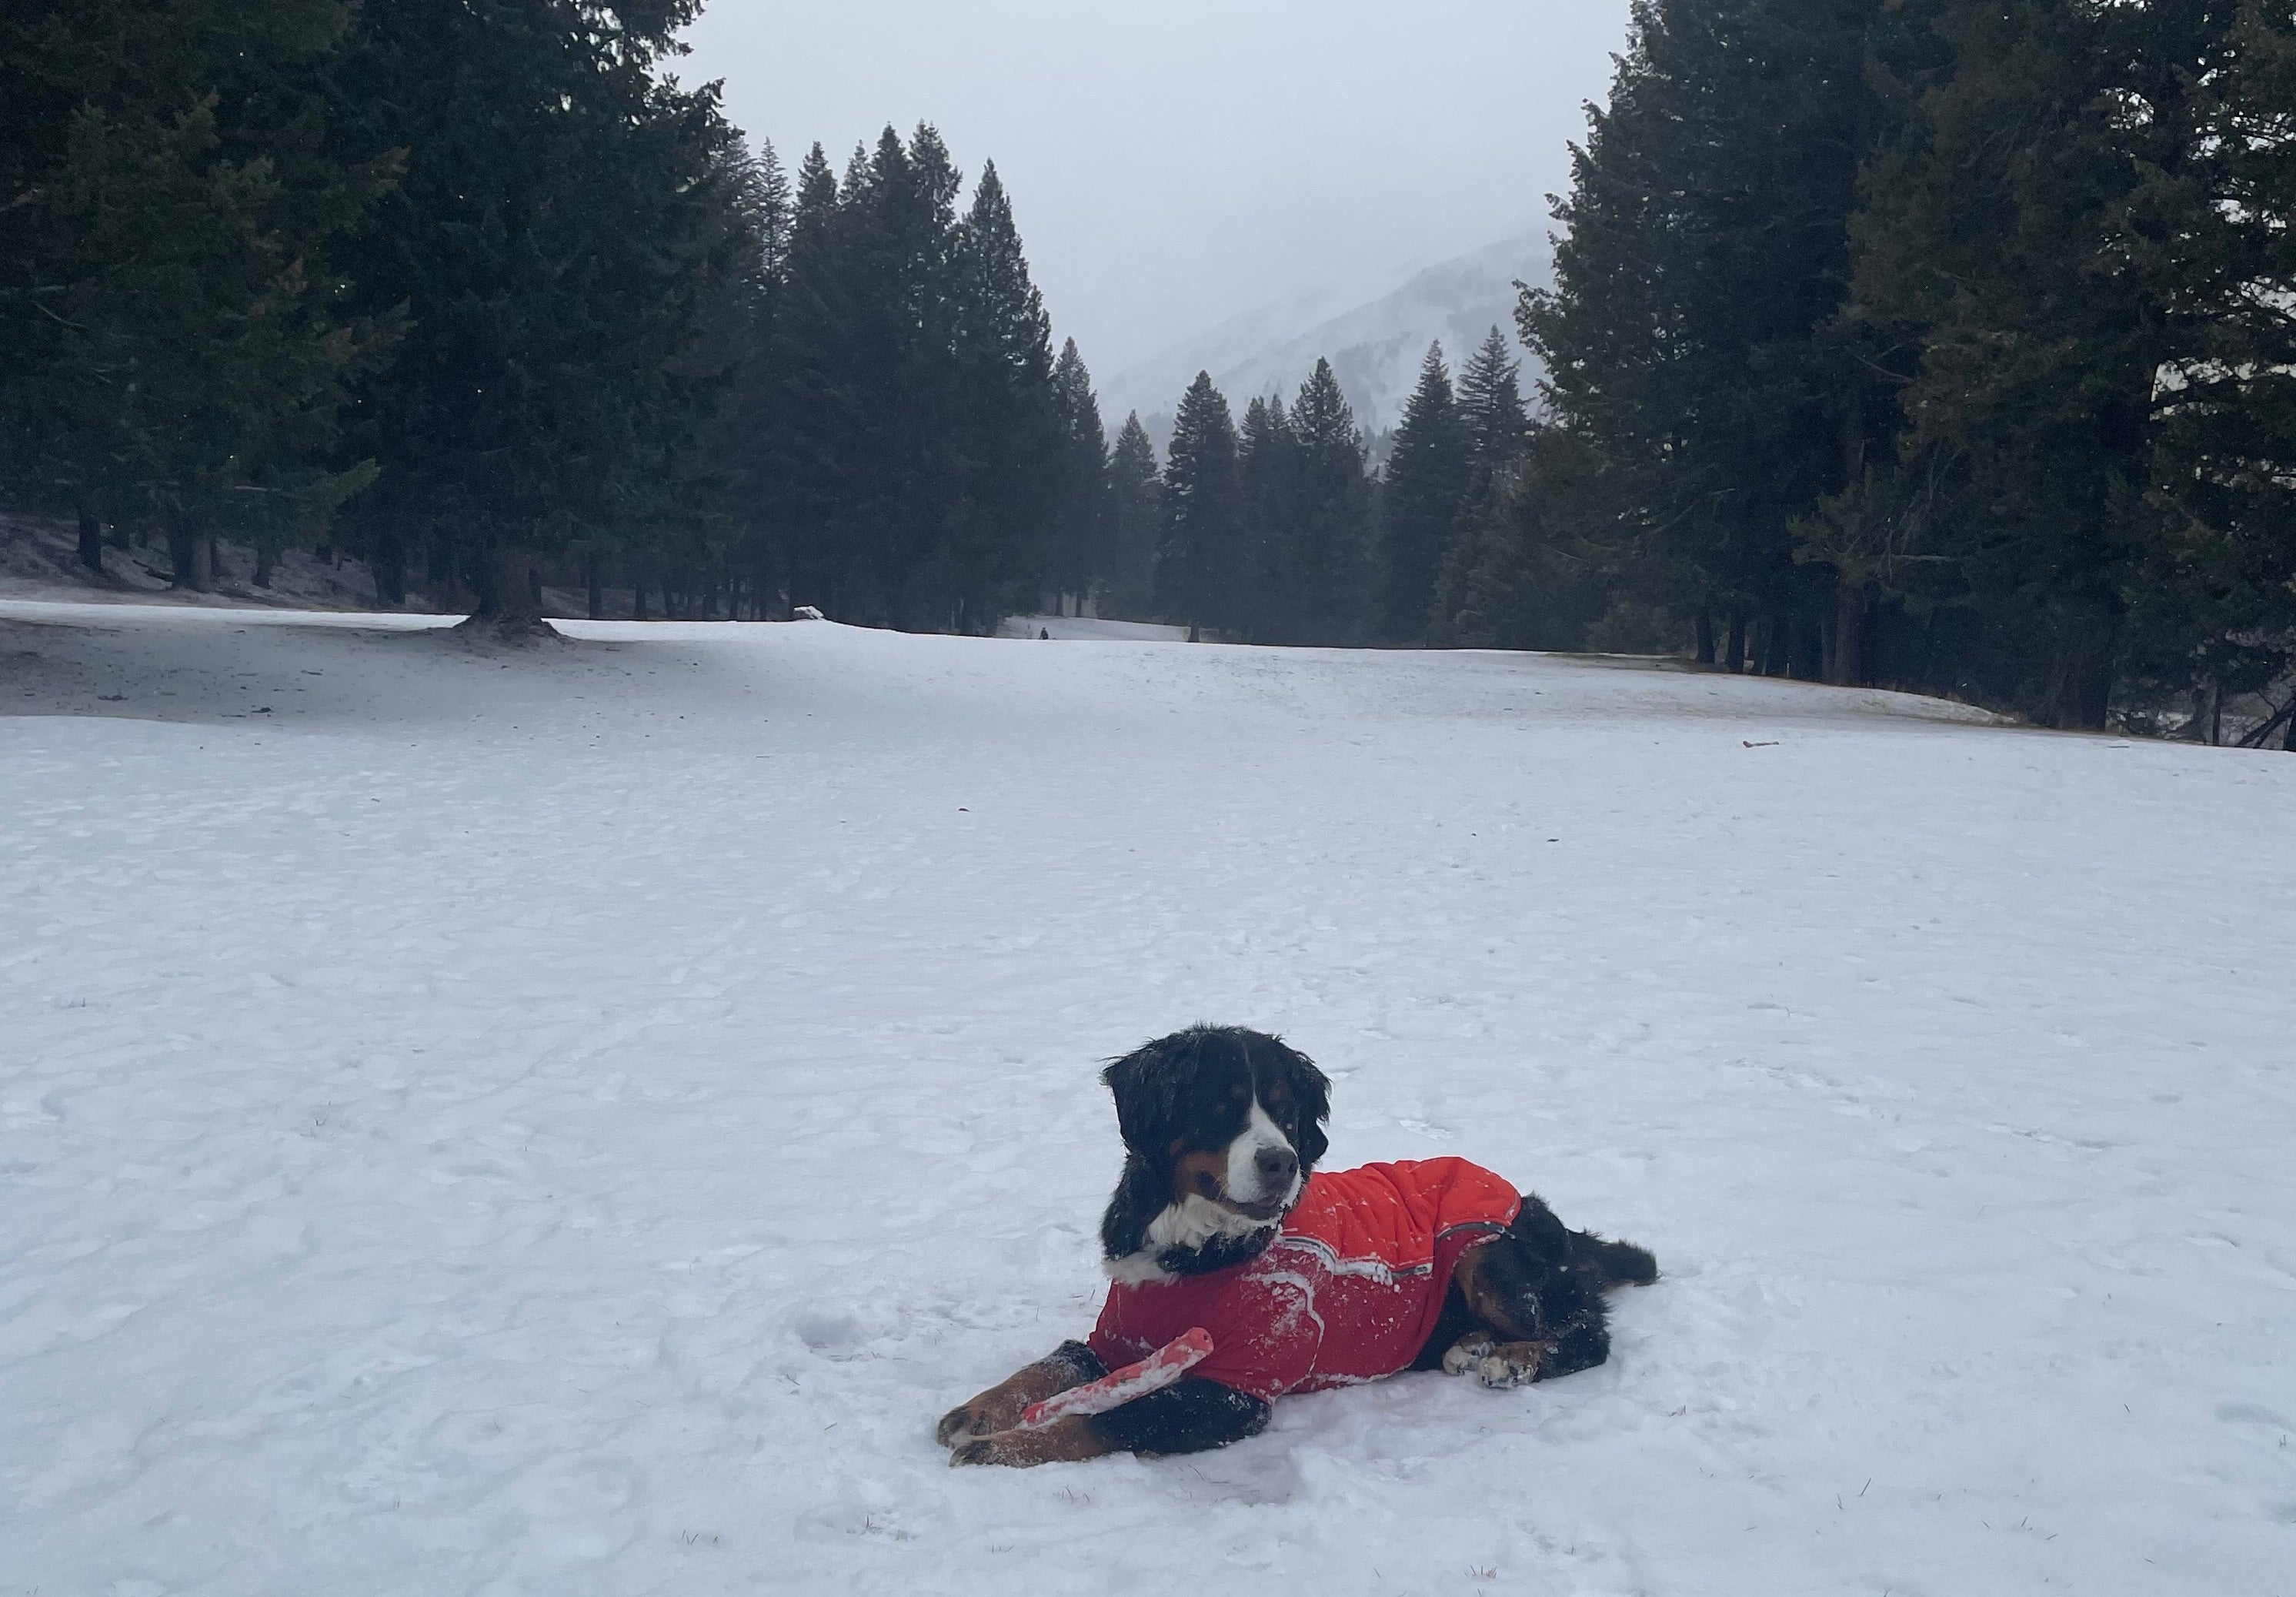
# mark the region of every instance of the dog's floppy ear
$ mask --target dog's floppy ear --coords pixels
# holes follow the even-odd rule
[[[1111,1260],[1124,1259],[1143,1248],[1148,1226],[1172,1200],[1166,1178],[1153,1171],[1145,1160],[1135,1155],[1127,1157],[1120,1179],[1103,1215],[1102,1236],[1105,1255]]]
[[[1196,1045],[1188,1033],[1178,1033],[1147,1043],[1105,1066],[1101,1078],[1111,1091],[1127,1153],[1121,1177],[1103,1219],[1102,1233],[1105,1253],[1111,1261],[1127,1257],[1143,1247],[1148,1224],[1172,1201],[1168,1183],[1171,1164],[1168,1149],[1177,1117],[1185,1054]]]
[[[1107,1066],[1101,1077],[1113,1095],[1121,1139],[1130,1152],[1160,1168],[1167,1164],[1166,1149],[1177,1115],[1181,1074],[1178,1055],[1189,1042],[1185,1033],[1149,1042]]]
[[[1277,1045],[1289,1075],[1292,1095],[1299,1107],[1300,1125],[1297,1152],[1303,1171],[1313,1168],[1328,1150],[1328,1140],[1323,1127],[1330,1114],[1329,1081],[1309,1058],[1279,1041]]]

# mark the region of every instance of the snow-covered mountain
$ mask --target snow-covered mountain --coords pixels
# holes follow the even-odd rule
[[[1238,415],[1254,395],[1292,394],[1319,357],[1329,358],[1362,427],[1371,436],[1398,422],[1430,342],[1439,342],[1455,366],[1496,325],[1512,334],[1517,280],[1544,283],[1551,273],[1551,249],[1543,232],[1518,235],[1420,271],[1379,298],[1339,310],[1308,295],[1232,319],[1119,374],[1102,386],[1102,410],[1112,431],[1136,408],[1160,450],[1178,398],[1197,371],[1209,371]]]

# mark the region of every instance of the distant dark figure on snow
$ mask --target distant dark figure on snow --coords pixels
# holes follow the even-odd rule
[[[1474,1374],[1484,1386],[1504,1389],[1583,1371],[1608,1358],[1605,1292],[1658,1277],[1648,1251],[1566,1228],[1540,1198],[1463,1159],[1442,1158],[1319,1173],[1330,1083],[1310,1060],[1274,1036],[1239,1028],[1199,1026],[1147,1044],[1106,1068],[1128,1157],[1101,1228],[1111,1288],[1095,1329],[945,1415],[937,1430],[954,1463],[1023,1465],[1088,1459],[1117,1451],[1172,1455],[1219,1447],[1259,1433],[1278,1395],[1358,1384],[1408,1370]],[[1182,1378],[1134,1396],[1156,1378],[1119,1379],[1103,1404],[1023,1425],[1023,1410],[1137,1364],[1178,1365],[1184,1345],[1196,1360]]]

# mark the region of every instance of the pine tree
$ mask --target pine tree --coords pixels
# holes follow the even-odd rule
[[[780,612],[786,577],[784,553],[765,479],[767,464],[756,445],[774,420],[772,350],[788,251],[791,201],[790,185],[769,142],[754,157],[735,139],[723,152],[727,210],[722,225],[736,245],[724,270],[712,274],[718,292],[709,296],[708,347],[725,355],[734,369],[698,450],[681,462],[684,536],[631,540],[594,536],[575,551],[594,619],[603,615],[603,589],[611,565],[632,569],[635,543],[685,544],[661,549],[668,561],[707,572],[721,586],[726,620]],[[713,603],[702,613],[718,613]]]
[[[1428,624],[1431,640],[1444,646],[1525,649],[1573,649],[1587,646],[1589,629],[1606,612],[1612,585],[1598,567],[1587,533],[1597,523],[1609,486],[1579,439],[1562,428],[1541,427],[1531,431],[1519,457],[1460,521],[1438,574]]]
[[[968,213],[955,237],[956,404],[963,417],[958,441],[967,466],[960,500],[948,507],[947,520],[964,531],[954,546],[959,570],[958,608],[948,623],[955,630],[988,630],[1013,607],[1034,609],[1040,584],[1055,572],[1062,553],[1051,546],[1066,444],[1060,394],[1055,391],[1049,322],[1029,272],[1007,197],[992,162],[985,166]],[[939,626],[939,615],[913,614],[912,624]],[[929,129],[919,129],[918,144],[939,144]]]
[[[1330,645],[1357,641],[1365,631],[1369,607],[1369,490],[1362,437],[1328,359],[1321,359],[1302,384],[1289,416],[1295,464],[1292,514],[1278,547],[1279,581],[1269,608],[1277,638]]]
[[[1298,441],[1281,397],[1255,397],[1248,406],[1238,434],[1238,471],[1242,506],[1241,584],[1236,600],[1240,630],[1248,642],[1277,636],[1284,630],[1289,579],[1288,560],[1296,539],[1300,510]]]
[[[687,1],[616,10],[551,0],[502,0],[481,10],[444,0],[367,7],[332,86],[339,139],[349,149],[408,151],[404,180],[346,258],[364,305],[407,305],[413,326],[392,366],[360,385],[351,436],[382,465],[381,481],[353,509],[357,531],[379,552],[431,547],[433,568],[476,586],[479,618],[512,634],[537,630],[539,559],[578,549],[594,537],[636,539],[684,509],[684,463],[703,442],[729,378],[731,354],[708,345],[725,286],[746,250],[725,221],[733,210],[736,136],[718,113],[714,90],[685,91],[658,73],[693,8]]]
[[[1520,385],[1520,366],[1505,336],[1494,325],[1459,375],[1456,407],[1469,460],[1469,494],[1474,498],[1488,494],[1492,482],[1509,469],[1525,448],[1529,420]]]
[[[1162,524],[1155,577],[1156,603],[1167,619],[1198,629],[1234,630],[1243,621],[1239,604],[1244,549],[1236,430],[1226,400],[1201,371],[1180,400],[1161,482]]]
[[[964,414],[965,375],[996,383],[1000,335],[988,306],[972,314],[964,303],[959,273],[978,271],[978,262],[960,263],[956,202],[962,183],[938,136],[921,128],[912,148],[889,126],[868,151],[857,149],[838,193],[836,267],[850,315],[840,371],[853,410],[839,445],[844,459],[835,618],[871,624],[935,629],[961,623],[972,603],[996,534],[982,520],[993,513],[964,503],[969,477],[987,465],[982,456],[1004,397],[985,393]]]
[[[1153,448],[1136,411],[1128,414],[1109,457],[1106,483],[1108,540],[1103,567],[1102,614],[1145,621],[1155,613],[1157,554],[1162,523],[1160,473]]]
[[[1797,561],[1796,523],[1859,479],[1896,428],[1887,352],[1843,316],[1851,271],[1848,219],[1857,205],[1859,162],[1887,142],[1901,98],[1890,86],[1921,60],[1923,0],[1640,0],[1610,99],[1575,154],[1554,289],[1527,293],[1518,317],[1524,338],[1546,360],[1551,407],[1601,467],[1611,492],[1598,520],[1626,533],[1614,557],[1648,600],[1719,610],[1731,618],[1732,666],[1742,664],[1748,621],[1767,614],[1774,638],[1833,625],[1833,587],[1846,589],[1853,615],[1864,600],[1854,581],[1823,562]]]
[[[1065,340],[1052,376],[1055,424],[1059,437],[1057,463],[1058,484],[1047,572],[1055,592],[1077,596],[1081,603],[1106,584],[1111,565],[1109,537],[1109,451],[1091,377],[1073,339]]]
[[[2131,259],[2176,310],[2181,333],[2156,405],[2152,477],[2159,529],[2137,578],[2133,621],[2146,637],[2136,667],[2169,688],[2218,696],[2265,689],[2285,673],[2296,649],[2296,329],[2284,311],[2282,286],[2296,280],[2296,150],[2285,132],[2296,120],[2296,21],[2259,4],[2244,4],[2210,61],[2193,72],[2192,148],[2179,170],[2149,164],[2136,210],[2145,220]],[[2283,745],[2296,752],[2296,686],[2283,689]],[[2267,724],[2251,734],[2259,743],[2273,730]]]
[[[344,382],[382,358],[395,331],[393,317],[347,316],[331,251],[390,183],[390,157],[341,163],[327,158],[321,86],[353,13],[335,0],[152,5],[92,0],[13,7],[0,21],[0,197],[11,248],[0,309],[0,490],[17,504],[78,514],[83,561],[101,568],[98,523],[105,518],[165,527],[180,586],[205,586],[205,554],[218,529],[272,539],[316,531],[372,469],[360,461],[327,468]]]
[[[2163,371],[2195,344],[2187,294],[2173,278],[2145,269],[2161,237],[2190,236],[2210,207],[2173,202],[2205,142],[2195,79],[2221,68],[2237,8],[2195,0],[2098,10],[2071,0],[2047,0],[2010,10],[1956,0],[1940,27],[1954,53],[1951,78],[1923,101],[1920,122],[1868,175],[1869,206],[1859,220],[1859,296],[1874,317],[1919,328],[1920,370],[1906,391],[1908,460],[1944,471],[1951,514],[1928,516],[1921,550],[1957,584],[1939,597],[1974,616],[1962,671],[1980,696],[2016,705],[2051,725],[2103,727],[2117,682],[2145,639],[2130,627],[2131,606],[2153,597],[2144,553],[2160,536],[2153,478]],[[1832,547],[1854,547],[1855,534],[1886,555],[1915,520],[1898,498],[1869,493],[1847,498],[1827,518]]]
[[[1470,487],[1470,444],[1439,343],[1430,345],[1416,385],[1393,437],[1379,498],[1382,556],[1382,622],[1384,636],[1393,642],[1414,643],[1425,635],[1439,567]]]
[[[865,409],[854,381],[859,314],[847,274],[848,231],[840,211],[838,181],[817,142],[801,162],[791,213],[789,243],[769,348],[758,450],[767,457],[761,473],[768,514],[787,563],[791,603],[818,608],[835,620],[853,617],[843,600],[854,580],[849,545],[859,540],[857,510],[864,466],[859,448]]]
[[[757,264],[760,278],[769,292],[776,289],[787,268],[794,208],[794,191],[772,141],[762,138],[751,170],[750,209],[757,220],[758,251]]]

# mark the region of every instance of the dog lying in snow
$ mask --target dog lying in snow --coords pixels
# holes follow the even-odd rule
[[[1565,1228],[1540,1199],[1465,1160],[1445,1158],[1321,1173],[1313,1168],[1327,1148],[1328,1081],[1308,1058],[1264,1033],[1200,1026],[1147,1044],[1106,1068],[1128,1157],[1101,1227],[1111,1288],[1095,1329],[947,1413],[937,1429],[955,1464],[1038,1465],[1122,1452],[1173,1455],[1223,1446],[1263,1430],[1275,1398],[1437,1368],[1502,1389],[1588,1369],[1608,1358],[1605,1291],[1656,1279],[1656,1262],[1646,1250]],[[1195,1327],[1210,1331],[1213,1351],[1180,1379],[1112,1408],[1023,1427],[1022,1411],[1162,1350]]]

